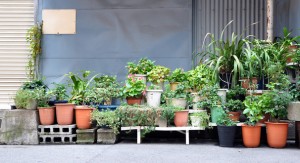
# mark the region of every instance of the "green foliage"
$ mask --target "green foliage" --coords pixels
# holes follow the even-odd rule
[[[292,84],[289,90],[291,90],[289,92],[292,97],[292,101],[300,101],[300,82],[299,80],[296,84]]]
[[[218,89],[219,87],[216,85],[212,86],[208,86],[203,88],[199,93],[200,96],[202,97],[200,101],[196,103],[198,108],[210,109],[221,104],[221,98],[217,95]]]
[[[188,100],[190,97],[190,92],[188,91],[188,87],[186,82],[181,82],[183,83],[178,84],[176,89],[177,90],[173,91],[173,97],[171,98],[184,98]]]
[[[243,51],[243,55],[241,57],[241,61],[243,66],[244,72],[240,75],[249,79],[253,79],[252,78],[261,76],[262,72],[262,65],[260,55],[259,53],[261,52],[260,49],[254,48],[251,46],[249,41],[245,41],[245,44],[246,46]]]
[[[55,100],[58,101],[66,100],[68,98],[66,85],[64,84],[53,83],[55,87],[53,89],[49,90],[49,94],[55,97]]]
[[[245,89],[240,86],[236,86],[234,87],[227,92],[226,97],[227,100],[232,100],[230,99],[234,100],[236,100],[240,97],[238,96],[245,96],[246,94],[246,89]]]
[[[35,99],[36,99],[36,95],[35,90],[25,89],[21,89],[16,92],[16,95],[14,99],[15,103],[17,109],[25,109],[30,100]]]
[[[184,71],[182,68],[178,68],[176,69],[175,69],[172,73],[168,78],[168,79],[170,83],[175,82],[183,82],[187,80],[187,73],[185,72]]]
[[[270,82],[269,81],[268,87],[274,87],[274,89],[283,90],[287,90],[289,86],[290,82],[288,76],[284,74],[285,70],[285,66],[281,66],[283,65],[279,62],[273,63],[270,62],[267,71]]]
[[[72,95],[69,101],[76,104],[77,105],[83,105],[87,104],[88,101],[89,103],[88,95],[90,87],[94,79],[97,75],[94,75],[92,78],[88,79],[88,75],[89,76],[91,72],[89,71],[83,71],[81,76],[80,76],[71,72],[70,72],[67,74],[65,74],[69,77],[70,81],[70,84],[72,88],[71,95]]]
[[[166,103],[166,100],[169,99],[173,98],[175,96],[174,93],[175,92],[170,89],[170,85],[168,84],[164,86],[166,87],[165,88],[161,96],[161,101],[162,103]]]
[[[249,125],[254,126],[258,123],[259,120],[263,119],[263,107],[262,100],[259,99],[259,96],[248,96],[244,102],[245,107],[246,107],[244,111],[243,110],[243,114],[245,114],[248,119],[245,123]]]
[[[161,90],[160,86],[152,84],[146,89],[149,90]]]
[[[126,68],[128,69],[128,73],[131,74],[147,74],[149,72],[155,67],[154,62],[155,61],[152,61],[146,58],[141,58],[137,64],[136,64],[133,62],[128,62]]]
[[[92,112],[91,117],[91,119],[96,121],[98,126],[101,127],[106,127],[106,126],[112,129],[115,134],[119,134],[120,126],[120,119],[117,114],[116,111],[109,111],[111,110],[101,111],[100,113],[100,111],[96,109]]]
[[[217,121],[217,125],[232,126],[236,126],[236,122],[234,121],[230,118],[229,117],[229,116],[223,109],[222,113]]]
[[[91,90],[90,88],[88,95],[88,98],[90,102],[95,104],[99,104],[104,102],[106,105],[110,105],[113,97],[114,98],[120,97],[121,93],[120,86],[118,82],[117,81],[115,76],[101,75],[103,76],[97,77],[93,80],[95,81],[94,85]]]
[[[166,67],[158,65],[156,66],[147,74],[148,76],[148,80],[153,83],[157,83],[164,82],[167,78],[170,72],[170,69]]]
[[[28,71],[28,77],[31,79],[36,79],[38,78],[38,74],[35,68],[35,65],[37,69],[38,67],[38,58],[40,55],[42,51],[41,47],[42,31],[42,25],[36,24],[27,31],[26,37],[26,41],[29,42],[30,46],[30,52],[29,59],[27,67]]]
[[[188,78],[187,78],[190,88],[195,92],[196,92],[202,89],[207,86],[211,86],[215,84],[216,84],[216,79],[213,75],[213,70],[206,66],[206,65],[203,64],[198,66],[195,69],[188,71]]]
[[[210,117],[207,113],[206,111],[201,111],[203,112],[197,112],[190,114],[190,118],[191,117],[193,116],[198,118],[199,120],[200,118],[200,124],[197,125],[200,126],[207,128],[208,126],[209,128]]]
[[[47,93],[46,89],[41,88],[37,88],[32,92],[34,92],[35,96],[34,94],[36,101],[37,99],[37,106],[40,107],[49,107],[48,102],[50,99],[52,95],[48,92]]]
[[[136,80],[133,75],[132,77],[131,75],[127,77],[129,78],[125,81],[125,85],[121,90],[122,96],[125,97],[138,97],[142,95],[142,94],[145,90],[146,86],[143,80],[138,78]]]
[[[245,107],[242,101],[238,100],[229,100],[225,105],[226,109],[229,111],[234,112],[240,110],[244,110]]]
[[[25,82],[21,87],[21,89],[25,90],[27,89],[32,90],[38,88],[42,88],[46,89],[48,87],[44,84],[43,79],[33,79],[35,80]]]

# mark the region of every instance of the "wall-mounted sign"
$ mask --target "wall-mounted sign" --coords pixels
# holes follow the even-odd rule
[[[45,9],[42,11],[43,29],[43,34],[76,34],[76,10],[74,9],[63,9],[55,10],[49,9]]]

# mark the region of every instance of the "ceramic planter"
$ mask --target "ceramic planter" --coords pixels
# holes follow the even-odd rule
[[[267,141],[269,146],[275,148],[282,148],[286,146],[287,137],[288,133],[288,123],[281,123],[283,122],[278,123],[266,122],[266,123]]]
[[[288,112],[287,118],[290,120],[295,121],[300,121],[300,102],[291,102],[289,105],[287,110]]]
[[[144,84],[148,83],[147,82],[147,75],[143,74],[133,74],[133,75],[136,80],[139,79],[144,81]]]
[[[141,105],[142,97],[127,97],[126,100],[127,100],[127,104],[130,105],[135,105],[133,104]]]
[[[228,90],[226,89],[218,89],[218,92],[217,93],[219,97],[220,97],[223,104],[227,103],[226,102],[226,94]]]
[[[245,146],[245,147],[252,148],[258,147],[260,145],[261,131],[261,126],[259,125],[254,126],[250,126],[243,124],[242,127],[242,132],[243,142]]]
[[[181,83],[179,82],[173,82],[171,83],[170,84],[170,88],[173,92],[174,91],[178,88],[176,87]]]
[[[151,107],[158,107],[160,106],[161,94],[164,91],[162,90],[147,90],[146,93],[147,104]]]
[[[57,122],[59,125],[68,125],[73,124],[74,110],[75,105],[70,103],[63,103],[61,104],[55,104],[56,108],[56,112]]]
[[[204,127],[202,123],[204,121],[198,116],[190,116],[191,124],[193,127]]]
[[[239,121],[239,120],[241,113],[239,112],[228,112],[229,118],[234,121]]]
[[[176,127],[183,127],[187,126],[188,122],[188,114],[189,114],[188,110],[184,110],[182,111],[177,111],[175,112],[174,121]]]
[[[155,120],[155,124],[159,126],[160,127],[167,127],[167,120],[161,117],[159,117]]]
[[[43,125],[53,125],[55,120],[55,107],[38,107],[39,115],[40,124]]]
[[[250,79],[246,78],[242,78],[241,81],[242,83],[241,84],[244,89],[250,89],[250,86],[249,88],[250,85],[249,86],[250,83]],[[251,80],[252,81],[252,85],[257,85],[258,81],[256,77],[253,77]]]
[[[26,109],[33,110],[37,109],[37,100],[35,99],[29,99],[27,102]]]
[[[75,112],[76,124],[78,129],[87,129],[91,128],[91,114],[93,110],[94,109],[87,106],[76,106],[75,108]]]
[[[186,108],[187,104],[187,100],[184,98],[172,98],[171,101],[171,105],[179,107]]]
[[[218,125],[217,128],[218,130],[219,144],[221,147],[233,147],[234,145],[235,134],[236,130],[236,126],[226,126]]]
[[[161,82],[157,83],[152,83],[153,85],[158,86],[160,90],[163,90],[164,88],[164,82]]]

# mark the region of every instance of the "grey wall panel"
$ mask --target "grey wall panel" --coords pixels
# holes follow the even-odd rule
[[[300,1],[298,0],[290,0],[290,4],[289,8],[290,7],[288,11],[289,11],[289,27],[292,31],[293,29],[293,35],[298,35],[299,37],[300,33],[300,11],[299,7],[300,5]]]
[[[191,47],[192,34],[191,30],[192,12],[190,0],[152,0],[142,1],[138,0],[114,1],[100,1],[92,0],[88,1],[76,0],[68,1],[70,0],[40,0],[40,6],[45,9],[73,8],[77,9],[77,33],[74,35],[44,35],[43,42],[43,52],[41,62],[41,66],[42,74],[46,77],[48,82],[58,81],[62,79],[62,75],[72,70],[76,72],[86,69],[94,71],[98,73],[113,74],[119,75],[120,79],[123,80],[127,73],[125,68],[126,62],[136,60],[142,57],[146,56],[151,59],[156,60],[158,64],[168,66],[172,68],[181,67],[185,69],[190,69],[191,65],[191,56],[192,52]],[[39,9],[40,17],[42,9]]]

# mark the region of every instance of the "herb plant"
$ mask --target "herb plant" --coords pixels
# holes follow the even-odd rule
[[[125,97],[138,97],[142,96],[142,94],[145,90],[146,86],[143,80],[138,78],[136,80],[133,76],[129,76],[127,80],[125,81],[125,85],[121,90],[122,95]]]
[[[168,79],[170,83],[177,82],[183,82],[187,80],[187,73],[185,72],[184,71],[182,68],[178,68],[174,70],[168,78]]]
[[[154,62],[149,59],[145,58],[141,58],[137,64],[136,64],[133,62],[128,62],[126,68],[128,69],[128,73],[131,74],[147,74],[149,72],[155,67]]]
[[[155,66],[147,75],[148,75],[148,80],[153,83],[157,83],[155,84],[162,82],[164,82],[168,77],[170,70],[169,68],[163,66],[157,65],[159,66]]]
[[[115,134],[119,134],[120,126],[120,120],[117,113],[114,111],[109,110],[101,111],[100,113],[100,111],[96,109],[92,112],[91,117],[91,119],[96,121],[98,126],[101,127],[106,127],[106,126],[112,129]]]
[[[55,100],[58,101],[66,100],[68,98],[66,85],[63,84],[53,83],[55,87],[53,89],[49,90],[49,94],[50,94],[55,97]]]
[[[228,126],[236,126],[236,122],[234,121],[230,118],[229,119],[228,113],[227,115],[225,111],[224,110],[217,121],[217,125]]]
[[[225,105],[226,109],[230,112],[235,112],[240,110],[244,110],[245,107],[244,106],[243,102],[242,102],[239,100],[229,100]]]

